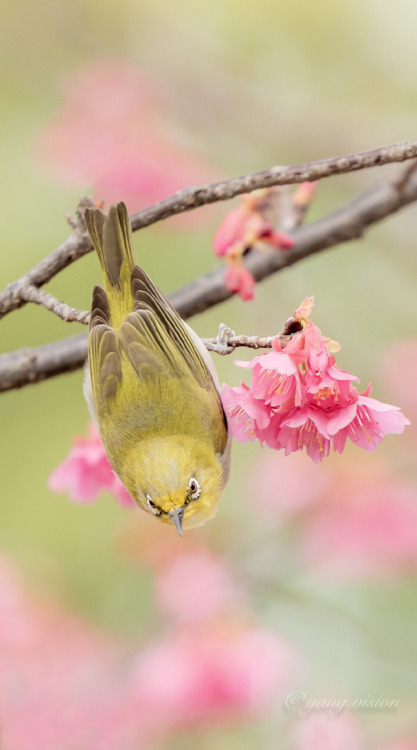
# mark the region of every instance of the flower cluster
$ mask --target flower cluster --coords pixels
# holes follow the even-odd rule
[[[230,291],[239,293],[243,300],[252,299],[254,295],[255,279],[243,263],[243,254],[253,248],[261,249],[265,245],[279,249],[290,249],[293,245],[293,240],[286,232],[276,231],[275,226],[277,222],[276,211],[280,193],[277,188],[255,190],[242,198],[242,204],[228,213],[215,234],[213,241],[213,249],[217,256],[227,259],[227,267],[225,273],[225,285]]]
[[[286,455],[305,448],[309,456],[318,464],[332,449],[340,453],[344,450],[347,439],[369,451],[374,451],[386,433],[401,433],[409,422],[397,408],[370,397],[371,383],[363,393],[358,392],[353,384],[357,377],[337,367],[334,355],[339,346],[322,335],[319,329],[310,319],[313,302],[309,297],[293,316],[303,326],[283,349],[277,336],[273,341],[273,351],[256,357],[250,362],[235,361],[236,365],[252,370],[250,387],[243,382],[237,387],[224,386],[223,403],[229,419],[231,434],[242,442],[256,439],[274,449],[283,449]]]

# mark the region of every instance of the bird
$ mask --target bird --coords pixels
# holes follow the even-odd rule
[[[98,207],[87,207],[84,216],[86,226],[103,271],[104,285],[93,288],[88,338],[88,358],[85,371],[84,392],[92,418],[96,425],[111,465],[137,505],[163,523],[173,525],[181,536],[183,530],[203,524],[213,516],[230,474],[230,437],[220,395],[220,386],[211,357],[198,336],[184,321],[142,268],[135,263],[132,245],[132,232],[127,208],[124,201],[110,207],[107,215]]]

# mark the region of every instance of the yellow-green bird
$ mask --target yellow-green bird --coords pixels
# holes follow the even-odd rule
[[[139,506],[165,523],[173,523],[179,532],[203,523],[213,516],[230,472],[230,443],[215,370],[209,354],[194,331],[185,323],[143,270],[136,265],[133,256],[130,221],[125,203],[110,207],[107,217],[100,208],[86,208],[85,222],[104,273],[104,287],[94,286],[89,331],[89,357],[84,389],[92,417],[97,425],[108,457],[116,473]]]

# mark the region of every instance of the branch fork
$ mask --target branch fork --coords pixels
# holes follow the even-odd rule
[[[245,263],[257,282],[313,254],[362,236],[369,227],[417,200],[417,141],[410,141],[366,152],[289,167],[273,167],[269,170],[181,191],[169,198],[131,216],[132,227],[134,231],[171,216],[214,202],[227,200],[237,195],[261,188],[310,181],[389,163],[414,159],[394,177],[380,182],[335,212],[309,225],[297,226],[293,229],[294,247],[289,251],[260,253],[252,250],[245,258]],[[75,219],[67,218],[74,231],[65,242],[27,273],[0,292],[0,318],[29,302],[41,305],[66,321],[88,324],[89,313],[72,307],[40,288],[66,267],[91,251],[92,245],[86,232],[83,217],[85,208],[93,203],[90,198],[82,198],[77,209]],[[87,355],[87,335],[83,333],[33,349],[26,348],[0,356],[0,391],[18,387],[79,368],[83,365]],[[230,298],[234,294],[225,288],[223,281],[223,268],[217,268],[170,295],[170,301],[183,318],[188,318]],[[229,333],[225,343],[217,339],[207,339],[207,347],[221,354],[228,354],[238,346],[257,348],[270,346],[270,338],[233,336]]]

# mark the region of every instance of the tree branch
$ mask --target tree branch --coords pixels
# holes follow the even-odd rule
[[[51,377],[78,369],[83,366],[87,353],[87,336],[84,332],[75,336],[43,345],[37,348],[24,348],[0,356],[0,391],[5,391],[38,382]]]
[[[247,193],[259,188],[313,181],[328,177],[395,162],[400,162],[417,157],[417,141],[408,141],[373,150],[291,166],[275,166],[270,169],[215,183],[189,188],[178,192],[171,197],[132,215],[131,222],[134,231],[175,215],[215,202],[228,200],[242,193]],[[0,318],[27,303],[26,291],[29,286],[40,287],[73,262],[92,250],[92,245],[86,233],[83,217],[84,209],[93,202],[88,198],[83,198],[78,206],[76,218],[68,222],[75,228],[70,237],[60,246],[31,270],[16,281],[8,285],[4,291],[0,293]]]
[[[325,159],[293,166],[275,166],[270,169],[215,183],[189,188],[178,192],[171,197],[158,203],[131,216],[132,228],[136,230],[170,217],[211,203],[228,200],[238,195],[262,188],[300,183],[307,181],[315,181],[329,177],[395,162],[400,162],[417,157],[417,141],[408,141],[380,148],[349,155]]]
[[[258,281],[317,252],[360,237],[369,227],[417,200],[417,162],[399,171],[394,179],[381,182],[338,210],[318,221],[294,230],[294,247],[289,251],[250,252],[246,263]],[[27,348],[0,356],[0,391],[15,388],[82,367],[87,355],[87,334],[82,334],[32,349]],[[184,318],[188,318],[234,296],[225,287],[223,282],[224,274],[223,268],[218,268],[170,295],[170,301]]]
[[[410,170],[409,164],[392,179],[378,183],[336,211],[313,223],[299,227],[293,232],[294,245],[290,250],[262,252],[252,250],[245,258],[245,263],[258,282],[270,275],[292,265],[309,256],[340,244],[357,239],[362,236],[369,227],[417,200],[417,161]],[[191,317],[230,298],[233,294],[224,287],[224,268],[219,268],[199,278],[170,295],[170,301],[183,317]]]

